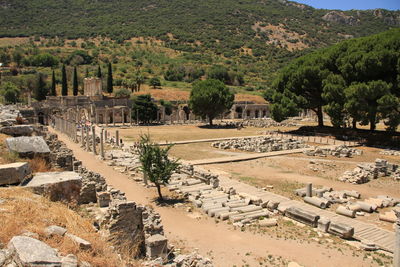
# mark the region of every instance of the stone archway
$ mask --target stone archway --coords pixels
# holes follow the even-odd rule
[[[235,116],[239,119],[241,119],[243,114],[243,108],[241,107],[236,107],[235,111],[237,116]]]

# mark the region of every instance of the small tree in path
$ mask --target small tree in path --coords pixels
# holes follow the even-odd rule
[[[170,178],[174,171],[178,169],[180,165],[177,160],[171,160],[168,156],[169,151],[173,145],[170,145],[162,149],[159,145],[151,143],[149,135],[141,135],[140,138],[141,138],[139,146],[139,158],[142,164],[142,170],[145,176],[147,176],[151,182],[155,184],[159,196],[159,200],[163,201],[163,197],[161,191],[161,185],[168,184]]]
[[[74,67],[73,78],[73,95],[76,96],[78,95],[78,84],[77,69],[78,68]]]
[[[205,119],[208,118],[211,126],[214,118],[221,114],[232,107],[234,99],[234,94],[230,92],[228,88],[221,81],[213,79],[207,79],[209,80],[199,81],[194,84],[194,85],[190,95],[190,107],[196,115],[198,115]]]
[[[113,91],[113,80],[112,67],[111,63],[108,63],[108,67],[107,84],[107,91],[108,93],[112,93]]]
[[[63,64],[62,69],[62,90],[61,92],[62,96],[67,96],[68,94],[67,76],[66,73],[65,64],[64,66]]]
[[[52,74],[52,81],[50,93],[51,96],[55,96],[57,95],[56,90],[56,82],[55,73],[53,69]]]

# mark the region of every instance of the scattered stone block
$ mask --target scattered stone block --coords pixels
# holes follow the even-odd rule
[[[327,208],[329,205],[329,201],[328,201],[325,199],[317,197],[304,197],[304,201],[307,203],[317,207],[323,209]]]
[[[53,201],[60,201],[65,200],[69,202],[75,200],[76,202],[79,198],[80,190],[82,185],[81,176],[74,172],[41,172],[43,173],[38,173],[24,186],[31,189],[32,189],[34,193],[42,195],[49,197]]]
[[[86,250],[91,248],[92,246],[90,242],[81,238],[77,236],[72,234],[66,233],[66,236],[72,240],[73,242],[79,246],[79,249]]]
[[[318,227],[317,225],[318,230],[319,230],[323,232],[328,232],[328,229],[330,224],[330,220],[328,218],[322,217],[318,220]]]
[[[6,185],[17,184],[23,182],[26,178],[30,178],[31,174],[31,169],[29,163],[25,162],[17,162],[15,163],[0,165],[0,185]]]
[[[260,227],[269,227],[276,226],[277,224],[277,220],[275,219],[261,219],[263,220],[259,220],[258,223]]]
[[[318,219],[319,221],[320,216],[308,211],[303,210],[299,208],[293,207],[289,207],[285,212],[285,216],[310,226],[313,227],[317,227]]]
[[[48,236],[53,236],[55,235],[60,236],[64,236],[67,231],[68,230],[64,228],[56,225],[52,225],[45,228],[44,233]]]
[[[103,191],[105,192],[97,192],[96,194],[97,198],[97,202],[100,208],[101,207],[108,207],[111,201],[111,196],[109,192]]]
[[[47,158],[50,154],[50,150],[43,137],[39,136],[25,137],[27,136],[17,137],[7,138],[5,142],[7,147],[10,152],[18,153],[19,157],[27,157],[31,158],[35,156],[39,156]]]
[[[22,236],[14,236],[8,244],[8,248],[14,256],[13,257],[18,266],[44,266],[61,267],[61,260],[57,255],[57,251],[46,244],[36,239],[30,237]]]
[[[338,236],[345,239],[349,239],[353,237],[354,233],[354,227],[349,226],[345,224],[333,222],[331,222],[328,229],[328,233],[330,233]]]
[[[355,218],[356,211],[348,209],[347,208],[343,206],[339,206],[336,210],[336,213],[341,215],[346,216],[351,218]]]
[[[167,250],[168,240],[165,236],[158,234],[149,237],[146,241],[146,256],[153,259],[158,257],[165,258],[167,255]]]
[[[68,254],[67,256],[63,257],[61,261],[62,265],[62,267],[78,267],[78,260],[76,256],[72,254]]]
[[[30,125],[16,125],[12,126],[5,126],[0,128],[0,133],[16,137],[19,136],[31,136],[34,132],[34,127]]]

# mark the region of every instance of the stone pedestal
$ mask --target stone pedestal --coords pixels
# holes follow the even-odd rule
[[[146,240],[146,256],[153,259],[158,257],[165,258],[167,255],[167,245],[168,241],[167,238],[162,235],[158,234],[157,234],[150,237]]]
[[[312,197],[312,184],[310,183],[309,182],[306,186],[306,196],[308,197]]]

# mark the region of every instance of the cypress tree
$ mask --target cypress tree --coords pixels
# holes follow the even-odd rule
[[[68,90],[67,79],[65,65],[63,65],[62,68],[62,90],[61,92],[62,96],[67,96],[68,94]]]
[[[46,83],[44,79],[44,75],[41,73],[39,73],[38,76],[38,80],[37,85],[34,90],[34,96],[36,100],[40,101],[45,100],[47,93],[47,88]]]
[[[88,67],[86,67],[85,78],[88,78],[89,76],[89,72]]]
[[[50,94],[51,96],[55,96],[57,95],[56,90],[56,84],[55,73],[53,69],[52,74],[52,81]]]
[[[101,79],[102,77],[101,67],[99,66],[98,65],[97,76],[97,77]]]
[[[108,93],[112,93],[113,91],[113,82],[112,71],[112,67],[111,63],[108,63],[108,68],[107,85],[107,91]]]
[[[77,69],[75,65],[74,69],[73,78],[73,95],[76,96],[78,95],[78,84]]]

